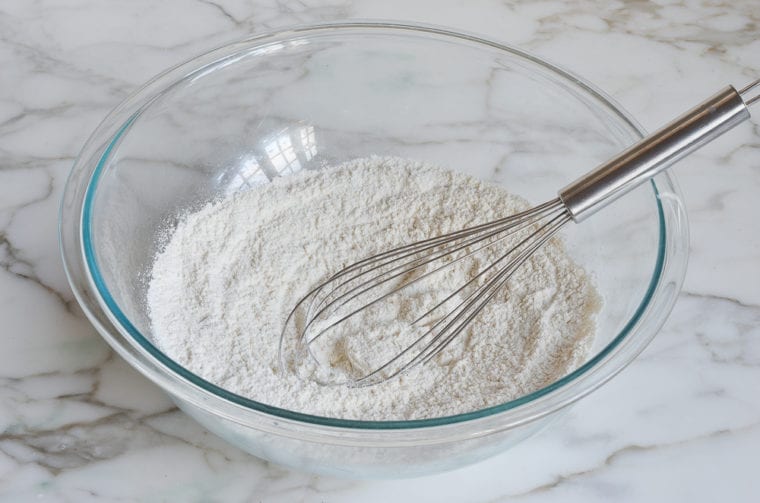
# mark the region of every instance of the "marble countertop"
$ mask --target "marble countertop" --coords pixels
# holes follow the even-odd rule
[[[521,47],[579,73],[611,94],[647,127],[654,127],[728,83],[740,85],[760,75],[760,7],[756,0],[559,1],[359,0],[229,0],[102,2],[87,0],[7,0],[0,4],[0,339],[0,501],[390,501],[757,501],[760,489],[760,238],[756,218],[760,213],[760,121],[755,122],[703,149],[687,167],[676,168],[690,217],[692,246],[689,271],[679,300],[669,320],[649,348],[621,375],[582,401],[551,428],[502,455],[457,471],[419,479],[373,482],[333,479],[294,472],[256,459],[217,439],[175,408],[162,392],[117,357],[84,319],[68,287],[59,258],[56,230],[58,204],[67,173],[81,145],[103,116],[139,84],[166,67],[225,42],[287,25],[352,18],[385,18],[441,24],[478,33]]]

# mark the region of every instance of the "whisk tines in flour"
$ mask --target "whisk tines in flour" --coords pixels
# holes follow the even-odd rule
[[[435,357],[466,329],[523,264],[535,253],[569,220],[579,222],[708,142],[749,118],[748,105],[760,100],[760,83],[759,79],[739,91],[729,86],[669,124],[560,190],[558,198],[516,215],[379,253],[348,266],[320,284],[298,303],[287,320],[280,343],[280,354],[283,361],[289,331],[294,332],[296,354],[308,354],[321,369],[342,369],[344,377],[335,380],[334,374],[320,375],[312,371],[312,378],[319,381],[362,386],[383,382]],[[324,361],[324,355],[346,354],[332,349],[353,344],[358,338],[368,342],[363,355],[380,356],[381,363],[368,365],[363,361]],[[431,290],[420,285],[433,277],[453,273],[457,279],[447,283],[459,286],[440,300],[426,295],[447,281],[444,277]],[[379,333],[366,333],[360,315],[379,309],[388,313],[388,325]],[[485,251],[489,265],[460,271],[462,261]],[[339,334],[326,354],[315,349],[332,334]],[[404,310],[413,313],[411,322],[397,327]],[[512,235],[519,236],[514,243],[505,242]],[[497,248],[502,250],[490,257],[488,252]],[[428,302],[417,303],[420,294]],[[396,297],[403,297],[398,305],[393,304]]]
[[[490,222],[382,252],[352,264],[315,287],[293,310],[286,326],[304,335],[296,349],[306,361],[311,360],[319,365],[297,367],[312,379],[325,384],[348,384],[352,386],[365,386],[387,380],[435,357],[470,325],[490,300],[494,298],[523,263],[571,218],[558,199],[532,209]],[[375,319],[374,327],[363,326],[361,314]],[[377,319],[385,321],[378,326]]]

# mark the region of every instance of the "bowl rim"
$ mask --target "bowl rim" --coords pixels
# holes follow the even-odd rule
[[[98,306],[122,337],[114,337],[101,321],[95,324],[102,336],[124,356],[123,342],[131,343],[144,358],[153,359],[152,365],[168,373],[203,394],[203,399],[189,397],[187,391],[175,387],[166,391],[209,410],[208,400],[220,400],[234,405],[236,410],[247,409],[297,423],[353,430],[414,430],[456,425],[505,414],[534,405],[539,409],[501,423],[505,427],[511,427],[545,416],[585,396],[619,372],[647,345],[672,308],[674,298],[657,311],[661,319],[648,338],[613,369],[607,365],[622,348],[649,311],[661,282],[666,264],[667,233],[663,206],[659,193],[658,183],[664,184],[667,192],[679,195],[677,186],[668,172],[651,181],[656,198],[660,229],[657,256],[653,274],[642,301],[621,331],[603,348],[585,363],[559,380],[529,394],[504,403],[475,411],[443,417],[409,420],[373,421],[334,418],[301,413],[265,404],[230,392],[190,372],[163,353],[135,328],[110,294],[99,268],[94,251],[91,225],[93,201],[101,174],[111,154],[134,122],[162,91],[240,53],[272,43],[323,32],[359,30],[423,34],[445,40],[491,47],[538,66],[593,99],[595,106],[604,108],[613,114],[634,134],[643,137],[643,129],[607,95],[581,78],[555,65],[522,50],[472,34],[431,25],[377,21],[348,21],[299,26],[265,33],[217,48],[164,71],[134,92],[110,113],[92,134],[76,161],[66,185],[66,191],[73,190],[74,171],[90,168],[81,209],[79,242],[87,280],[96,299],[87,298],[72,278],[68,264],[72,260],[61,243],[61,249],[68,279],[88,318],[96,317],[92,312]],[[606,372],[589,385],[557,400],[547,400],[573,384],[580,385],[579,377],[597,373],[606,368]],[[106,130],[106,124],[120,124],[94,158],[85,156],[87,145],[96,144]],[[166,389],[149,365],[135,365],[134,356],[127,360],[148,377]],[[685,272],[685,259],[682,268],[674,274],[679,291]],[[66,209],[62,204],[58,238],[63,241],[63,214]],[[227,413],[226,418],[244,424],[248,422]]]

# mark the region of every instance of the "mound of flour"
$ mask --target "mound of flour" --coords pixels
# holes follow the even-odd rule
[[[271,405],[322,416],[369,420],[394,420],[436,417],[466,412],[502,403],[543,387],[572,371],[587,358],[594,335],[594,318],[601,301],[586,273],[568,257],[559,239],[552,240],[520,269],[507,286],[478,316],[476,329],[468,330],[434,360],[397,379],[376,386],[361,388],[325,387],[279,370],[278,342],[282,327],[295,302],[326,276],[367,255],[399,245],[502,217],[528,207],[525,201],[500,188],[457,173],[403,159],[371,157],[316,172],[302,172],[207,205],[198,211],[184,216],[155,260],[147,296],[155,344],[169,356],[201,377],[235,393]],[[357,347],[357,355],[369,349]]]

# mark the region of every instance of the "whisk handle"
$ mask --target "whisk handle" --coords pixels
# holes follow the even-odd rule
[[[730,85],[686,113],[562,189],[559,195],[573,219],[578,223],[608,204],[750,117],[748,106],[760,98],[760,79],[746,87],[740,92]],[[751,92],[759,95],[750,96]]]

